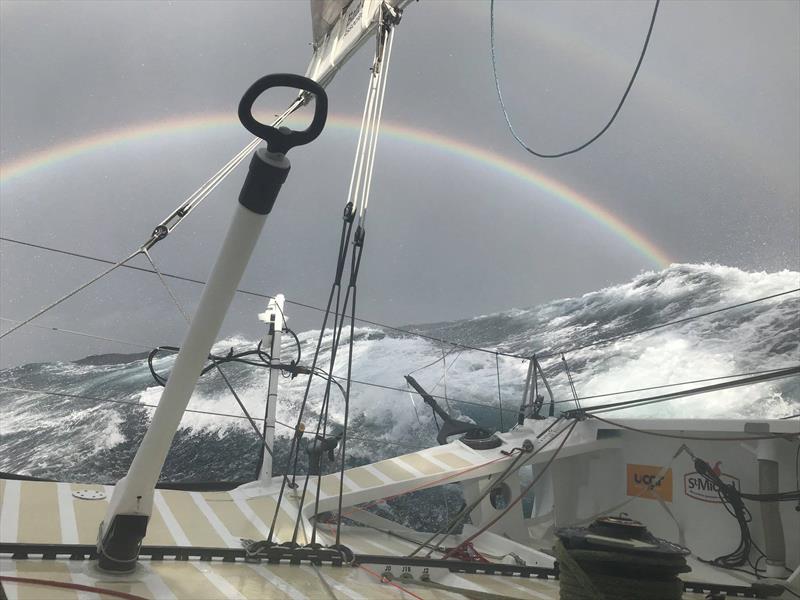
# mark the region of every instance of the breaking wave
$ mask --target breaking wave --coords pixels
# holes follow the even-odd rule
[[[693,385],[619,395],[618,392],[796,365],[800,360],[800,293],[789,294],[602,344],[589,344],[800,287],[800,272],[764,273],[707,265],[674,265],[662,271],[641,274],[628,283],[526,309],[515,309],[465,320],[405,327],[417,333],[510,354],[550,356],[541,360],[560,409],[575,407],[559,352],[571,350],[565,355],[583,406],[642,397]],[[29,364],[0,371],[0,448],[0,470],[64,480],[113,482],[124,474],[144,432],[162,389],[152,382],[145,355],[97,355],[80,361]],[[446,359],[414,374],[427,390],[443,397],[454,415],[469,418],[485,426],[508,429],[515,421],[528,365],[524,360],[456,347],[387,329],[361,327],[355,330],[353,379],[385,387],[353,383],[347,456],[352,466],[435,444],[436,429],[430,409],[406,391],[403,375],[446,355]],[[202,378],[188,407],[196,412],[185,415],[162,474],[166,480],[245,480],[254,477],[260,444],[218,375],[210,373]],[[614,416],[705,418],[781,417],[800,412],[800,382],[792,378],[628,409]],[[250,413],[263,419],[268,371],[230,363],[224,369]],[[294,423],[306,384],[305,376],[281,379],[278,421]],[[314,430],[325,381],[313,381],[306,427]],[[254,347],[254,341],[239,336],[217,343],[215,352]],[[319,331],[299,333],[304,363],[311,357]],[[288,448],[288,430],[278,426],[277,467],[284,465]],[[335,429],[343,420],[343,401],[335,392],[330,409]],[[326,332],[319,365],[327,366],[332,333]],[[155,362],[161,373],[169,371],[173,358],[166,355]],[[295,353],[294,341],[285,339],[285,357]],[[340,360],[334,374],[341,376],[347,364]],[[97,397],[115,402],[90,401]]]

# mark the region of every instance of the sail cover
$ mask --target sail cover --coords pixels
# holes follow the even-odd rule
[[[375,31],[380,20],[382,7],[386,6],[399,11],[412,0],[311,0],[312,34],[314,53],[306,73],[307,76],[324,86],[330,82],[336,73],[352,54],[368,40]]]

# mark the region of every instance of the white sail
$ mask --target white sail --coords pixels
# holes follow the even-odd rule
[[[384,5],[393,11],[399,11],[412,0],[311,0],[312,31],[314,52],[305,75],[326,86],[352,54],[368,40],[375,31],[381,17],[381,10]]]

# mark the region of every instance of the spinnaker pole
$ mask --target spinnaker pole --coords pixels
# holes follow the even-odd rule
[[[239,119],[249,131],[267,142],[267,147],[258,149],[254,154],[229,227],[221,249],[154,415],[126,476],[116,485],[98,535],[98,567],[115,572],[128,572],[135,568],[141,543],[153,508],[154,490],[173,439],[197,382],[264,225],[290,170],[290,163],[285,154],[293,147],[310,143],[322,132],[327,118],[327,97],[323,88],[313,80],[293,74],[273,74],[261,78],[246,91],[239,105]],[[293,131],[286,128],[277,129],[259,122],[252,115],[253,102],[265,91],[275,87],[291,87],[315,96],[315,112],[311,125],[304,131]]]

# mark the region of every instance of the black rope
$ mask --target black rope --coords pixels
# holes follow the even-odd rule
[[[345,251],[341,257],[334,284],[337,290],[334,324],[329,364],[329,372],[333,372],[342,336],[345,319],[345,312],[349,306],[357,275],[357,266],[360,262],[361,251],[363,250],[363,230],[360,225],[356,227],[353,244],[355,248],[351,254],[349,282],[343,302],[340,306],[341,294],[341,283],[349,247]],[[318,421],[317,433],[322,423],[323,439],[327,428],[328,409],[330,398],[330,386],[327,385],[323,399],[323,410]],[[317,487],[314,514],[318,511],[322,472],[320,467],[317,477]],[[317,519],[313,519],[311,544],[316,543]],[[300,501],[301,506],[303,504],[309,479],[307,475]],[[345,406],[349,408],[349,393],[345,392]],[[299,512],[295,527],[296,532],[300,521]],[[345,452],[341,452],[342,466],[345,460]],[[353,338],[351,334],[350,342],[351,358]],[[350,371],[348,371],[347,384],[349,390]],[[340,500],[343,488],[340,481]]]
[[[579,152],[600,138],[610,127],[619,113],[634,83],[645,56],[654,26],[660,1],[656,0],[654,6],[650,23],[644,43],[637,64],[629,82],[612,116],[603,128],[593,137],[581,145],[570,150],[557,153],[544,153],[538,152],[529,147],[517,134],[513,127],[503,100],[496,66],[495,45],[494,0],[490,0],[490,36],[491,58],[495,86],[500,106],[510,132],[519,145],[532,155],[542,158],[558,158]]]
[[[714,471],[708,463],[699,458],[694,457],[694,464],[696,472],[713,485],[724,507],[736,519],[740,529],[740,541],[735,550],[711,560],[705,560],[698,557],[701,561],[721,568],[732,569],[743,566],[746,562],[754,570],[754,574],[758,576],[757,563],[754,566],[750,559],[751,549],[755,548],[763,557],[765,553],[755,544],[751,537],[748,524],[752,521],[752,515],[743,502],[743,495],[732,485],[725,483]]]
[[[355,331],[357,288],[357,280],[363,251],[364,237],[364,232],[361,228],[356,235],[357,246],[351,266],[351,274],[348,292],[352,289],[352,296],[350,320],[350,335],[348,347],[347,379],[346,386],[343,432],[341,443],[341,456],[340,481],[337,512],[336,533],[335,543],[338,547],[340,543],[343,495],[343,483],[345,464],[347,433],[349,410],[349,402],[352,380],[352,367]],[[314,523],[316,527],[316,518]]]
[[[312,362],[312,370],[316,368],[328,319],[330,314],[334,298],[340,288],[342,275],[352,231],[352,225],[354,216],[352,203],[347,202],[344,212],[334,279],[332,283]],[[285,483],[282,482],[268,539],[271,542],[278,513],[285,489]],[[298,416],[298,428],[300,426],[310,391],[311,383],[311,378],[309,378],[306,387]],[[293,482],[296,474],[299,451],[299,439],[290,450],[289,462],[294,451]],[[296,541],[302,511],[299,511],[295,525],[292,541]]]

